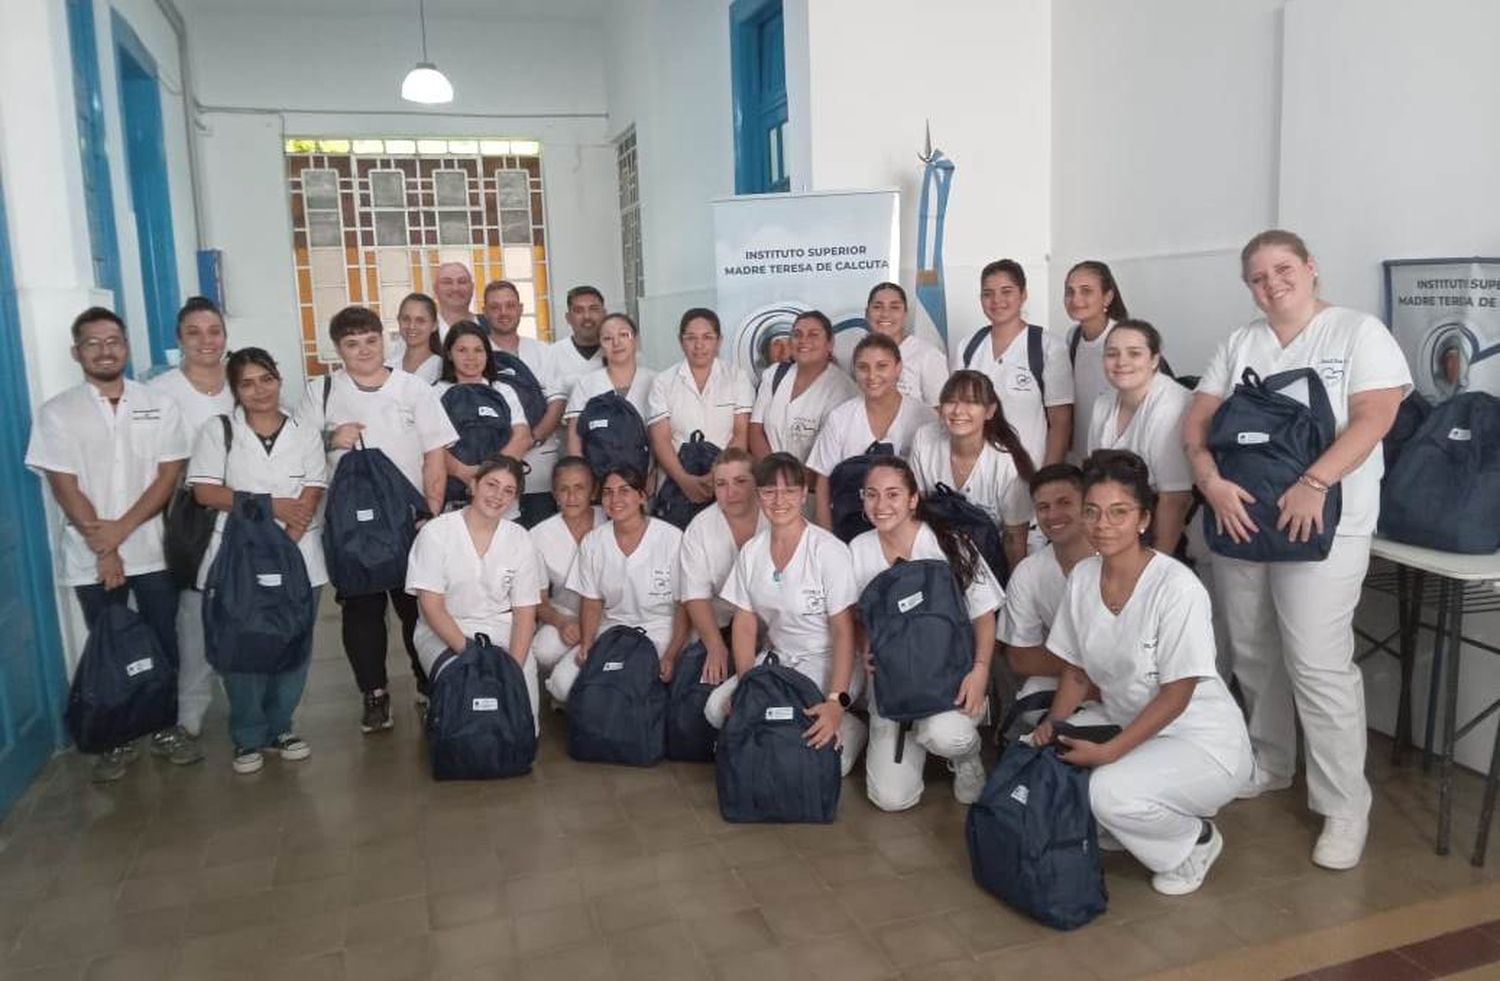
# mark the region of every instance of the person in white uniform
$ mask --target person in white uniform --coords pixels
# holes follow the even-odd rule
[[[567,291],[565,320],[572,331],[569,336],[554,341],[547,349],[553,382],[565,397],[570,394],[573,386],[582,375],[603,366],[600,348],[600,330],[605,311],[603,294],[593,285],[577,285]]]
[[[840,405],[859,396],[859,390],[850,376],[834,365],[833,328],[828,316],[818,310],[811,310],[798,315],[792,326],[791,341],[792,362],[767,366],[761,377],[749,424],[749,449],[757,460],[774,452],[786,452],[805,462],[830,412]]]
[[[601,327],[600,335],[604,366],[580,377],[569,396],[564,416],[567,427],[567,449],[569,455],[582,455],[583,442],[575,421],[592,397],[612,391],[624,396],[640,414],[643,424],[649,413],[649,394],[656,375],[654,371],[639,364],[639,331],[633,319],[621,312],[606,315]]]
[[[482,633],[508,653],[523,670],[534,719],[540,732],[539,695],[536,662],[530,655],[545,578],[527,530],[504,516],[513,509],[524,485],[523,467],[517,459],[505,457],[484,462],[475,476],[473,498],[464,508],[435,517],[424,525],[414,541],[408,561],[406,590],[416,597],[421,616],[414,635],[424,671],[430,674],[438,658],[448,649],[461,654],[470,640]]]
[[[1087,455],[1086,448],[1096,400],[1109,391],[1104,362],[1104,343],[1114,324],[1127,318],[1129,313],[1109,265],[1097,259],[1077,262],[1066,274],[1064,292],[1064,308],[1074,323],[1066,338],[1074,383],[1074,428],[1069,459],[1076,462]]]
[[[166,568],[160,514],[180,480],[190,450],[176,403],[169,396],[125,377],[129,348],[124,322],[111,310],[92,306],[71,323],[72,355],[83,371],[84,382],[51,398],[40,407],[24,460],[27,467],[44,477],[65,519],[58,548],[62,584],[73,588],[87,623],[92,623],[107,605],[125,605],[131,598],[172,664],[178,660],[176,624],[178,590]],[[96,757],[93,774],[96,783],[121,779],[132,751],[120,745]],[[153,738],[166,744],[168,757],[178,737],[170,728]]]
[[[1144,461],[1128,451],[1104,451],[1091,458],[1085,472],[1084,519],[1097,555],[1082,560],[1073,569],[1046,647],[1067,663],[1049,715],[1032,734],[1032,743],[1046,746],[1095,684],[1100,691],[1104,713],[1120,732],[1102,743],[1057,734],[1063,761],[1092,769],[1089,786],[1091,808],[1100,826],[1153,873],[1152,887],[1165,895],[1185,895],[1198,889],[1223,848],[1223,836],[1209,818],[1234,798],[1253,770],[1249,739],[1241,712],[1216,671],[1208,593],[1187,567],[1148,545],[1154,498]]]
[[[595,481],[591,467],[582,457],[566,456],[557,461],[553,471],[553,491],[559,511],[529,530],[546,578],[546,600],[538,608],[539,627],[531,648],[539,673],[549,673],[564,655],[577,647],[581,638],[579,619],[580,597],[566,586],[566,581],[582,539],[606,521],[603,510],[593,504]]]
[[[989,374],[1009,419],[1034,463],[1040,466],[1064,461],[1073,438],[1073,376],[1064,341],[1045,329],[1041,329],[1041,378],[1036,377],[1029,354],[1031,325],[1022,318],[1027,295],[1025,271],[1015,260],[1003,259],[991,262],[981,270],[981,305],[989,323],[950,347],[949,356],[952,369],[971,368]]]
[[[893,457],[880,459],[869,468],[864,485],[865,513],[875,528],[856,537],[850,544],[856,587],[862,592],[879,575],[900,561],[932,559],[948,562],[964,595],[974,634],[974,664],[957,691],[953,709],[912,722],[899,763],[896,754],[902,724],[881,717],[877,707],[880,679],[864,631],[859,634],[870,673],[869,744],[866,755],[866,787],[869,800],[883,811],[900,811],[916,806],[924,790],[923,771],[928,752],[946,759],[954,774],[954,795],[960,804],[976,802],[986,780],[977,725],[985,705],[996,638],[996,613],[1004,596],[997,580],[970,541],[925,510],[912,469],[905,461]]]
[[[522,406],[512,386],[498,380],[487,330],[473,322],[461,322],[451,326],[443,343],[442,373],[433,389],[440,399],[456,385],[478,385],[490,387],[504,399],[509,415],[510,435],[508,440],[497,454],[521,461],[533,447],[531,432]],[[445,454],[445,465],[448,475],[471,487],[480,464],[465,464],[456,457],[450,448]],[[515,521],[520,515],[519,499],[514,505],[514,512],[505,516]],[[448,505],[464,503],[462,498],[455,499],[450,491]]]
[[[719,317],[709,308],[690,308],[680,317],[679,342],[685,359],[657,374],[649,391],[646,417],[652,453],[666,478],[675,482],[691,502],[700,504],[714,499],[712,474],[693,475],[686,472],[678,459],[678,450],[696,431],[718,448],[747,447],[747,429],[755,393],[747,375],[736,365],[727,364],[718,357],[722,338]]]
[[[431,384],[438,380],[442,367],[442,343],[439,338],[436,302],[427,294],[414,292],[407,295],[400,303],[397,316],[398,338],[387,347],[386,367],[399,368]]]
[[[1406,359],[1390,332],[1373,316],[1324,302],[1317,293],[1317,269],[1300,237],[1275,229],[1253,237],[1241,253],[1243,278],[1263,316],[1232,333],[1217,349],[1200,382],[1183,429],[1195,479],[1220,529],[1241,542],[1255,535],[1284,535],[1302,541],[1321,525],[1324,496],[1331,485],[1342,485],[1342,511],[1330,554],[1321,562],[1256,563],[1214,556],[1212,576],[1227,621],[1235,675],[1245,698],[1257,770],[1247,795],[1289,787],[1296,768],[1297,722],[1301,722],[1306,752],[1309,807],[1326,818],[1311,859],[1323,868],[1346,869],[1358,865],[1367,835],[1371,793],[1365,774],[1366,720],[1361,673],[1355,664],[1352,626],[1377,521],[1383,461],[1380,445],[1412,383]],[[1248,366],[1264,377],[1285,370],[1312,366],[1321,377],[1336,419],[1337,437],[1328,449],[1277,502],[1280,512],[1276,528],[1256,527],[1245,510],[1246,491],[1221,476],[1205,443],[1213,416]]]
[[[848,710],[864,689],[864,673],[855,658],[855,605],[858,599],[849,548],[829,532],[806,521],[807,469],[789,453],[774,453],[758,461],[753,469],[760,505],[769,525],[743,546],[720,596],[735,607],[731,628],[735,674],[712,691],[705,706],[705,718],[716,728],[724,727],[738,682],[764,655],[757,655],[758,638],[763,623],[769,650],[776,653],[780,663],[805,675],[826,695],[825,701],[806,711],[814,721],[803,736],[816,749],[836,743],[841,755],[841,774],[849,775],[868,736],[866,725]]]
[[[205,422],[234,410],[234,396],[226,379],[224,357],[227,346],[227,334],[221,312],[213,301],[203,297],[190,297],[178,312],[176,332],[181,359],[178,366],[150,379],[152,389],[169,395],[176,403],[182,418],[185,433],[191,447]],[[175,762],[190,762],[202,754],[196,742],[213,696],[213,672],[205,656],[201,593],[194,587],[180,592],[177,620],[178,650],[178,723],[170,745],[153,743],[153,751],[163,752]]]
[[[1009,567],[1013,569],[1026,555],[1028,531],[1033,515],[1028,482],[1035,469],[1015,430],[1010,425],[988,375],[967,369],[955,372],[941,390],[940,421],[918,431],[912,443],[910,462],[922,495],[934,494],[940,486],[959,492],[1003,530],[1003,546]]]
[[[908,325],[908,305],[906,292],[900,285],[892,282],[881,282],[868,293],[865,317],[871,331],[888,337],[899,345],[902,356],[902,371],[896,386],[903,396],[909,396],[932,408],[938,407],[940,394],[949,374],[947,354],[933,343],[910,332]]]
[[[839,464],[849,458],[863,454],[876,442],[888,444],[892,455],[905,456],[910,452],[915,435],[924,426],[937,421],[936,413],[916,399],[902,395],[895,387],[901,371],[902,357],[898,344],[883,335],[870,334],[860,340],[854,351],[855,378],[862,396],[847,402],[830,412],[807,460],[807,468],[816,478],[816,521],[825,530],[833,525],[828,478]]]
[[[699,513],[684,531],[680,555],[680,588],[682,603],[697,638],[703,642],[707,654],[701,680],[716,685],[728,677],[732,665],[728,631],[735,608],[720,595],[741,549],[750,538],[768,526],[759,505],[752,472],[753,460],[746,449],[730,447],[715,461],[710,474],[714,484],[715,505]]]
[[[601,479],[601,502],[609,522],[589,533],[581,542],[565,585],[580,597],[578,647],[557,662],[547,682],[547,689],[559,703],[565,703],[599,634],[618,625],[643,629],[657,650],[662,678],[670,678],[672,666],[688,637],[687,619],[679,604],[679,567],[682,532],[664,520],[649,517],[646,512],[647,495],[644,475],[629,467],[612,467]]]
[[[227,361],[227,380],[237,406],[231,413],[231,443],[226,449],[223,425],[211,424],[199,429],[186,479],[199,503],[220,511],[198,575],[197,589],[205,588],[209,570],[220,549],[224,528],[236,492],[271,495],[275,521],[298,546],[313,592],[314,607],[328,576],[323,549],[320,506],[327,484],[327,464],[321,433],[281,411],[282,379],[276,362],[265,349],[250,347],[236,350]],[[234,749],[232,768],[238,774],[254,773],[263,767],[266,753],[290,762],[310,757],[310,747],[294,730],[291,720],[304,691],[314,636],[309,632],[300,665],[278,673],[225,672],[220,675],[229,703],[229,732]]]

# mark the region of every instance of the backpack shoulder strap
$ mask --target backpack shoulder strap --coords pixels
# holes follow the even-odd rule
[[[989,339],[993,330],[992,326],[987,325],[975,334],[965,347],[963,358],[963,364],[965,368],[970,367],[973,359],[981,345]]]
[[[1082,340],[1081,326],[1076,324],[1070,333],[1068,341],[1069,360],[1071,365],[1076,365],[1076,358],[1078,349]]]
[[[1038,392],[1045,403],[1045,357],[1043,347],[1043,337],[1044,329],[1038,325],[1027,324],[1027,349],[1028,367],[1036,383]]]
[[[771,391],[774,396],[795,362],[783,362],[779,363],[772,377],[771,386]]]
[[[218,417],[222,427],[223,439],[226,452],[232,447],[233,439],[233,433],[231,421],[227,414],[220,414]]]
[[[331,372],[323,375],[322,396],[322,407],[325,418],[325,426],[326,420],[327,407],[331,392],[332,377]]]

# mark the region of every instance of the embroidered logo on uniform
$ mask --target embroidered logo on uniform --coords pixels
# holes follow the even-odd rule
[[[498,710],[498,699],[491,697],[477,697],[472,700],[472,711],[479,712],[490,712]]]
[[[1449,431],[1447,439],[1457,441],[1468,441],[1472,440],[1472,434],[1471,429],[1456,427]]]
[[[672,591],[672,569],[668,567],[656,567],[651,570],[651,595],[656,596],[670,595]]]
[[[257,574],[256,579],[259,586],[268,588],[281,586],[283,581],[282,573],[263,573]]]
[[[609,427],[609,419],[595,419],[590,421],[588,427],[590,431]]]
[[[375,520],[375,509],[357,509],[355,515],[357,522],[370,522]]]
[[[822,588],[809,587],[802,590],[804,613],[813,615],[826,613],[826,596]]]
[[[610,661],[604,663],[602,667],[602,672],[611,672],[623,670],[624,666],[624,661]]]
[[[1027,806],[1029,799],[1029,788],[1025,785],[1019,785],[1014,788],[1009,796],[1023,806]]]
[[[477,415],[481,417],[498,418],[498,414],[493,407],[487,406],[478,406],[476,410]]]
[[[138,409],[131,411],[131,419],[138,421],[159,421],[161,417],[161,410],[157,409]]]
[[[133,677],[147,671],[151,671],[154,666],[153,659],[148,657],[140,659],[130,662],[125,666],[125,670],[128,677]]]
[[[1012,375],[1010,388],[1014,391],[1021,392],[1031,391],[1034,385],[1034,381],[1033,377],[1029,371],[1018,370]]]
[[[766,709],[764,715],[764,721],[772,722],[779,721],[791,721],[794,717],[794,710],[792,706],[773,706]]]
[[[398,410],[399,421],[404,428],[410,428],[414,427],[416,423],[415,416],[415,411],[412,407],[400,406]]]
[[[924,594],[920,591],[906,597],[899,599],[897,603],[898,611],[904,614],[909,611],[922,604],[924,600]]]
[[[1320,361],[1318,371],[1325,384],[1326,385],[1340,384],[1346,372],[1346,360],[1339,358],[1325,358]]]
[[[1255,445],[1268,443],[1270,440],[1270,434],[1263,432],[1241,432],[1237,434],[1237,442],[1241,445]]]

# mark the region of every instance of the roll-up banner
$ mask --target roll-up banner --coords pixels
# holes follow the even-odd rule
[[[1385,260],[1386,319],[1409,362],[1416,391],[1437,403],[1464,391],[1479,391],[1500,397],[1500,258],[1462,258]]]
[[[791,325],[798,314],[810,309],[821,309],[834,324],[836,357],[847,367],[854,346],[868,329],[863,316],[867,294],[876,283],[896,279],[899,268],[899,193],[891,190],[766,194],[720,199],[713,202],[716,250],[717,309],[724,329],[723,356],[749,369],[756,379],[767,364],[788,358]]]

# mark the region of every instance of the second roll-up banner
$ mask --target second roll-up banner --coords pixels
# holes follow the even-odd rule
[[[868,331],[863,312],[867,293],[878,282],[897,279],[899,269],[899,193],[893,190],[769,194],[720,199],[713,203],[716,250],[717,310],[722,320],[725,339],[724,357],[747,368],[757,380],[767,364],[790,357],[788,339],[795,316],[808,309],[820,309],[834,322],[836,355],[840,363],[848,366],[854,345]]]

